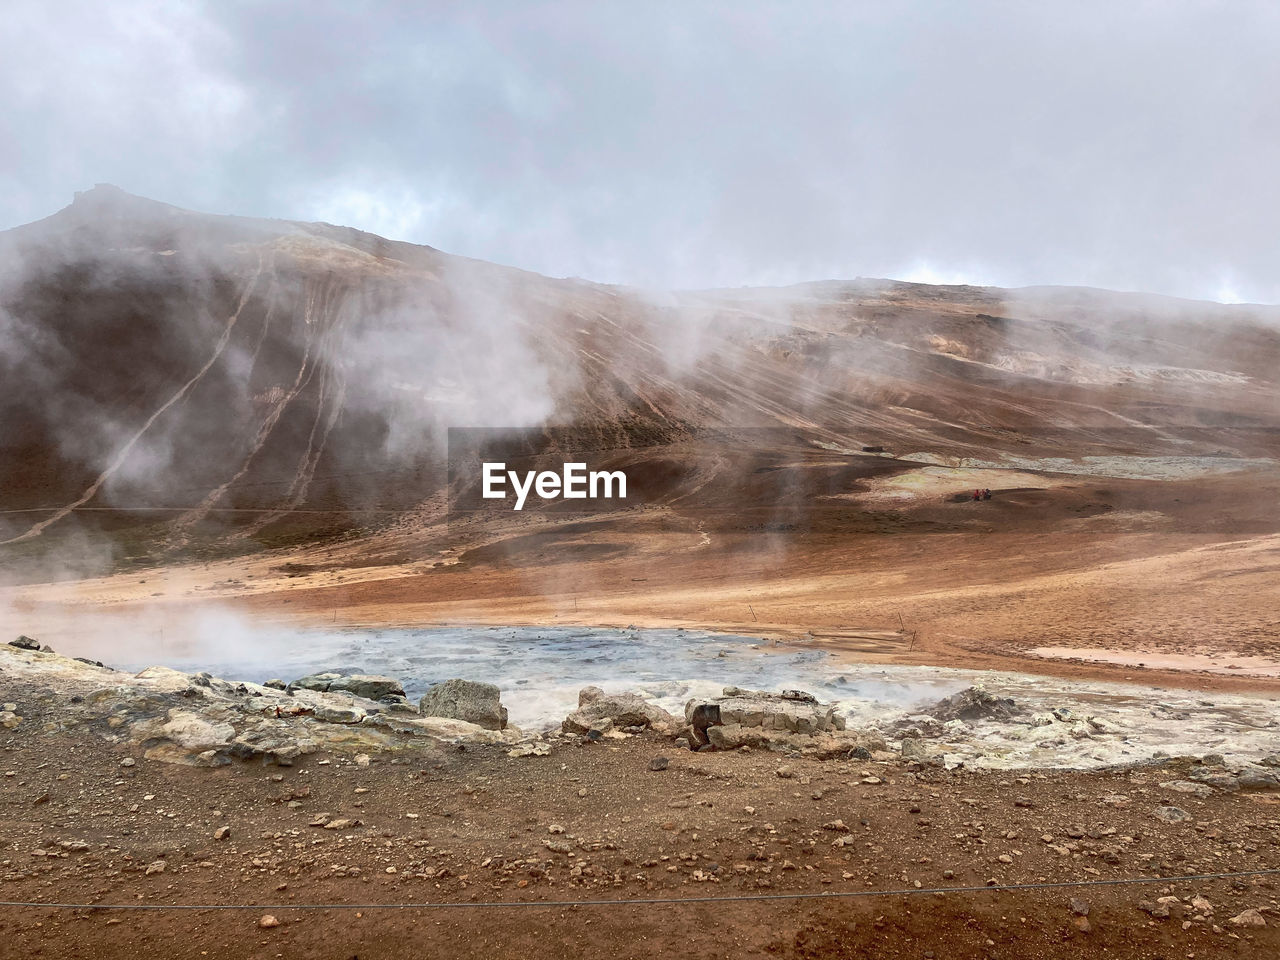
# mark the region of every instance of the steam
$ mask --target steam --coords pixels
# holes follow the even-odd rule
[[[204,216],[99,187],[50,219],[0,236],[0,371],[13,388],[0,398],[0,419],[15,426],[0,470],[6,501],[0,519],[0,564],[9,583],[89,577],[215,547],[225,554],[368,531],[412,516],[401,544],[441,517],[447,427],[571,428],[606,455],[643,459],[646,451],[680,440],[689,477],[664,495],[692,550],[714,544],[724,572],[747,580],[785,562],[812,502],[850,489],[837,468],[870,444],[927,462],[1023,455],[1027,436],[1078,454],[1117,452],[1108,432],[1121,427],[1133,455],[1209,452],[1209,441],[1241,457],[1272,457],[1275,442],[1225,435],[1197,412],[1206,408],[1265,427],[1280,417],[1280,391],[1268,359],[1280,352],[1280,311],[1061,289],[940,288],[886,281],[823,282],[776,289],[665,293],[550,279],[338,227]],[[701,490],[750,507],[756,538],[748,559],[718,555],[720,533],[695,510]],[[573,562],[531,564],[513,551],[532,589],[565,613],[601,573]],[[1062,416],[1049,437],[1034,404],[1044,401]],[[815,449],[833,451],[817,471],[800,461]],[[493,526],[484,536],[499,542],[512,531]],[[706,438],[719,431],[733,441],[719,448]],[[780,451],[795,451],[796,463],[775,462]]]

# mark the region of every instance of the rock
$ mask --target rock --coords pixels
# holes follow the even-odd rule
[[[217,828],[214,833],[214,839],[219,840],[225,840],[229,838],[231,833],[231,830],[229,826],[224,825]]]
[[[1265,919],[1258,909],[1251,908],[1246,910],[1235,916],[1229,919],[1229,923],[1238,927],[1264,927],[1267,925]]]
[[[120,766],[125,768],[134,767],[136,764],[136,760],[131,757],[126,757],[120,761]]]
[[[991,694],[981,686],[972,686],[940,701],[925,712],[940,721],[984,719],[1009,719],[1020,712],[1014,701],[1009,698],[1000,698]]]
[[[282,680],[275,677],[264,682],[262,686],[272,689],[283,690],[287,690],[287,684]]]
[[[423,716],[451,718],[475,724],[488,730],[502,730],[507,726],[508,712],[501,704],[499,687],[491,684],[474,682],[455,678],[432,686],[420,701],[419,711]]]
[[[257,759],[265,763],[288,767],[296,757],[314,752],[318,747],[316,741],[308,737],[299,736],[283,723],[267,721],[254,728],[244,731],[232,742],[227,751],[230,755],[243,759]]]
[[[784,689],[780,695],[782,699],[798,702],[816,704],[818,701],[816,697],[804,691],[789,689]],[[747,693],[750,691],[738,691],[741,693]]]
[[[1167,904],[1159,903],[1143,900],[1138,903],[1138,908],[1153,917],[1161,919],[1169,917],[1170,911]]]
[[[710,726],[718,725],[724,722],[721,715],[720,704],[713,702],[703,702],[691,700],[686,703],[685,712],[686,721],[693,730],[702,735],[702,742],[706,743],[705,732]]]
[[[534,756],[546,756],[551,754],[551,747],[545,743],[530,743],[520,745],[508,751],[508,756],[515,758]]]
[[[1070,723],[1069,732],[1073,738],[1078,740],[1091,739],[1093,734],[1093,730],[1086,721],[1081,720]]]
[[[737,724],[726,724],[709,728],[707,733],[710,746],[718,750],[732,750],[742,747],[759,748],[764,747],[770,742],[759,728],[747,727]]]
[[[216,752],[229,746],[237,732],[231,724],[190,710],[170,709],[163,721],[157,717],[146,718],[133,724],[130,731],[134,740],[150,744],[143,755],[149,759],[189,765],[206,766],[217,765]]]
[[[329,692],[347,692],[362,698],[376,701],[388,696],[405,697],[405,692],[399,680],[381,675],[356,674],[340,677],[331,681],[328,688]]]
[[[1213,796],[1214,790],[1206,784],[1187,781],[1170,781],[1160,784],[1160,788],[1165,790],[1192,795],[1203,798]]]
[[[1191,820],[1192,816],[1184,810],[1175,806],[1159,806],[1153,812],[1154,817],[1168,823],[1174,823],[1184,821]]]
[[[163,860],[155,860],[145,868],[145,875],[153,875],[163,873],[166,868],[166,862]]]
[[[927,760],[930,755],[929,751],[924,742],[917,738],[903,739],[901,749],[902,755],[905,759],[921,761]]]
[[[1188,775],[1189,780],[1228,792],[1235,792],[1239,790],[1240,786],[1238,775],[1232,771],[1222,768],[1202,768],[1193,769]]]
[[[972,728],[963,720],[958,719],[947,721],[942,724],[943,730],[943,734],[949,737],[962,739],[968,736],[972,733]]]
[[[26,650],[39,651],[41,648],[41,643],[34,639],[21,634],[17,639],[10,641],[8,645]]]
[[[273,915],[263,915],[258,921],[258,928],[268,929],[277,927],[280,925],[280,921]]]
[[[726,749],[719,744],[732,741],[741,745],[756,746],[786,740],[790,734],[809,736],[845,730],[845,721],[834,708],[820,704],[815,697],[802,691],[787,690],[779,694],[731,687],[724,688],[722,696],[711,700],[695,699],[686,702],[685,715],[688,726],[681,732],[695,743],[703,736],[716,749]],[[722,727],[735,728],[728,732],[712,733]],[[845,744],[844,749],[846,753],[854,744]]]
[[[1070,903],[1070,907],[1073,913],[1082,917],[1088,916],[1090,912],[1090,905],[1084,901],[1077,898],[1071,898]]]
[[[708,743],[705,728],[700,730],[691,725],[687,725],[678,730],[678,741],[681,740],[687,741],[688,748],[692,750],[696,750]]]
[[[83,657],[73,657],[74,660],[81,663],[102,668],[104,666],[103,662]]]
[[[588,729],[587,734],[594,739],[598,739],[602,737],[613,729],[614,725],[612,718],[608,717],[601,717],[592,722]]]
[[[326,692],[333,681],[341,678],[343,674],[335,673],[319,673],[305,676],[294,681],[287,685],[286,689],[290,692],[299,689],[305,689]]]
[[[666,711],[635,693],[604,694],[599,688],[589,687],[579,693],[579,708],[562,721],[562,730],[567,733],[586,734],[594,728],[599,732],[598,723],[608,719],[611,728],[639,727],[656,729],[660,732],[674,733],[679,725],[677,719]]]
[[[656,772],[666,770],[669,766],[669,758],[660,755],[652,758],[648,765],[648,770]]]
[[[342,724],[356,724],[361,722],[368,716],[364,711],[352,706],[336,706],[329,704],[317,704],[313,709],[313,716],[318,720],[329,723]]]

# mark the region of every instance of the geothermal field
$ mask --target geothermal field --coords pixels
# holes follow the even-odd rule
[[[0,724],[0,934],[11,955],[311,955],[581,955],[603,944],[619,956],[1268,956],[1280,949],[1280,310],[1076,288],[1001,289],[870,280],[661,294],[521,272],[333,225],[202,215],[98,185],[52,216],[0,234],[4,380],[0,469]],[[501,462],[509,483],[571,462],[626,478],[626,496],[547,496],[529,480],[527,501],[485,495],[482,464]]]

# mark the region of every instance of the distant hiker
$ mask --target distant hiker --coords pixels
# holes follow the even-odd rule
[[[980,489],[975,489],[972,496],[973,501],[980,501],[982,498],[982,493]]]
[[[984,488],[982,495],[982,500],[986,501],[991,499],[991,492],[989,488]]]

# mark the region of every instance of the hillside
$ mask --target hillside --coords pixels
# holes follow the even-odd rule
[[[128,536],[124,556],[276,545],[384,528],[407,517],[438,516],[447,426],[561,427],[591,450],[612,451],[648,477],[647,502],[730,499],[738,507],[773,507],[785,489],[800,501],[858,490],[863,481],[958,458],[1038,469],[1083,457],[1176,458],[1165,463],[1096,462],[1085,473],[1201,472],[1191,457],[1247,459],[1273,456],[1280,409],[1280,311],[1068,288],[1015,290],[930,286],[870,280],[813,283],[790,288],[661,294],[533,275],[335,226],[196,214],[99,185],[53,216],[0,235],[5,390],[0,399],[0,505],[7,548],[80,533]],[[742,482],[741,457],[772,459],[787,449],[786,484]]]

